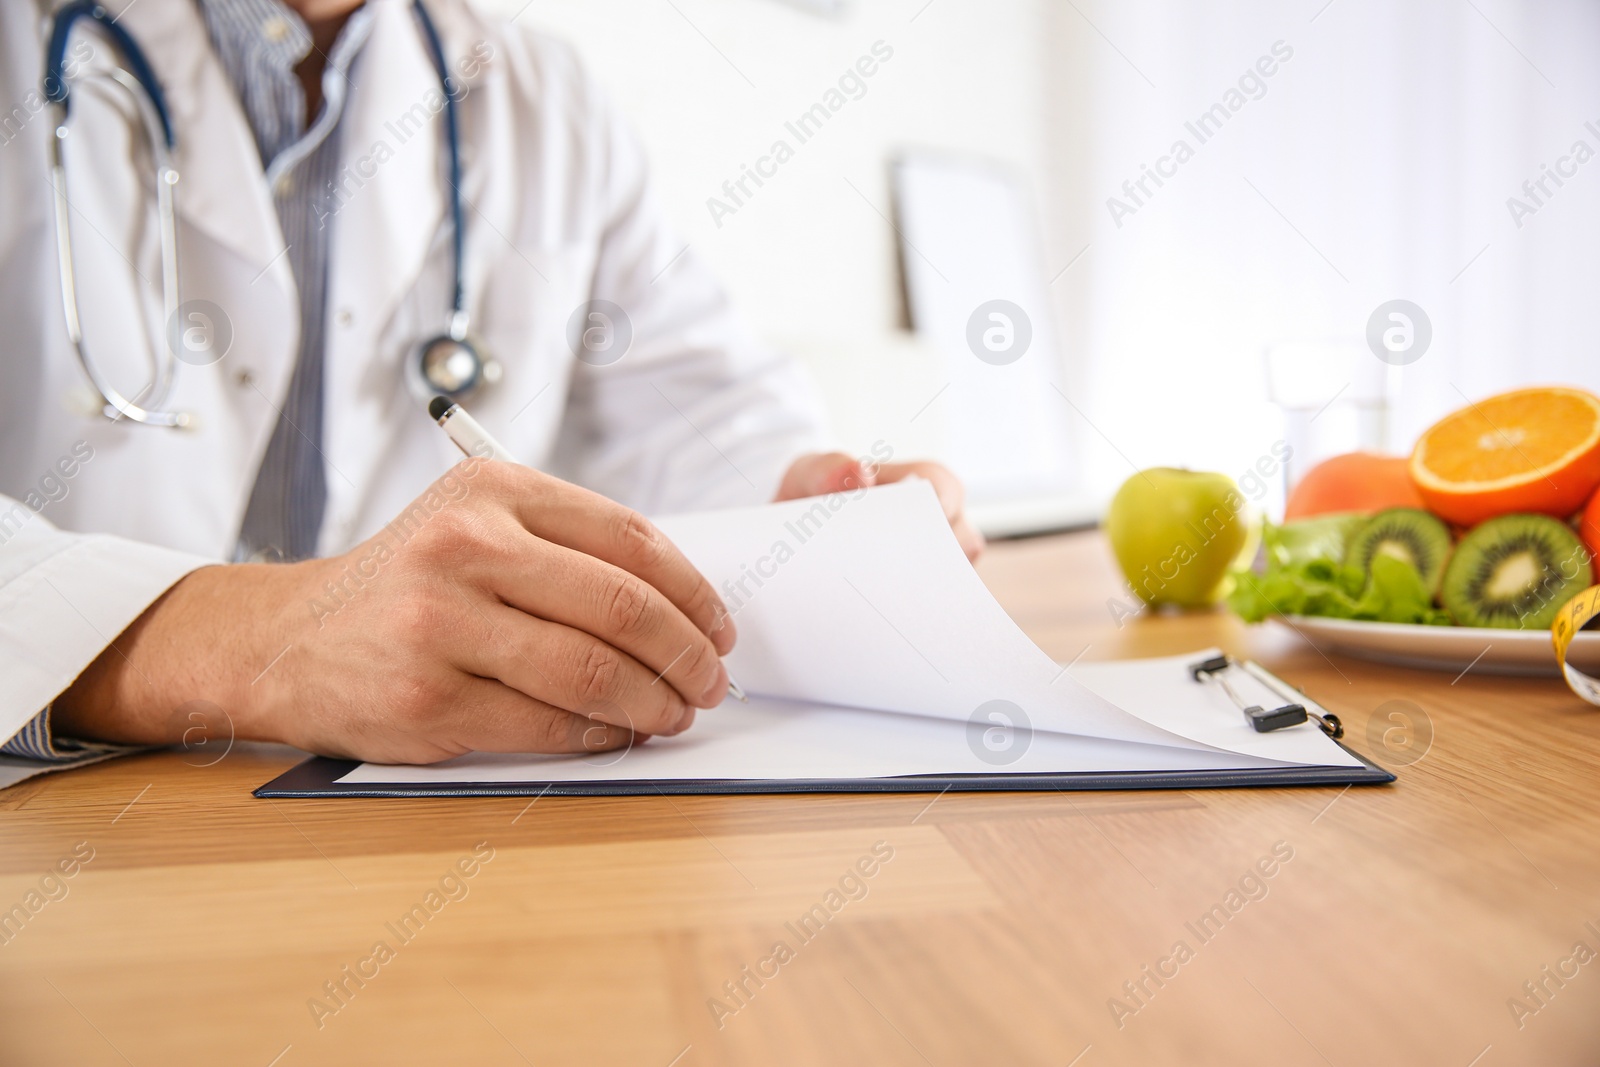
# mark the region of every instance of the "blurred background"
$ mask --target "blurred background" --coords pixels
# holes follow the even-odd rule
[[[1090,518],[1133,469],[1165,463],[1241,475],[1282,441],[1295,448],[1294,465],[1359,446],[1405,453],[1418,432],[1447,411],[1515,383],[1600,384],[1593,316],[1600,279],[1600,63],[1600,5],[1572,0],[1418,0],[1401,5],[1368,0],[1195,4],[1164,0],[855,0],[536,0],[485,1],[573,44],[649,146],[659,195],[687,244],[717,270],[758,332],[807,360],[823,389],[842,445],[863,452],[882,439],[900,456],[931,453],[967,474],[990,530],[1039,528]],[[782,141],[793,152],[736,201],[726,190]],[[1014,345],[1019,309],[1031,340],[1008,359],[983,355],[983,329]],[[1385,359],[1367,338],[1371,322],[1397,333]],[[792,126],[818,102],[830,111],[810,126]],[[1259,502],[1281,507],[1281,475]],[[874,73],[841,83],[865,56]],[[981,305],[1006,300],[996,320]]]

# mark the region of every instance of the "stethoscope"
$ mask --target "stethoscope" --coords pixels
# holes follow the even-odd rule
[[[177,140],[164,93],[141,47],[96,0],[74,0],[56,12],[46,51],[44,90],[56,120],[51,146],[54,218],[63,305],[67,331],[85,375],[102,402],[101,413],[113,421],[126,420],[143,425],[181,428],[193,424],[193,414],[165,409],[178,362],[179,271],[174,202],[179,175],[172,161]],[[79,18],[89,18],[103,30],[122,54],[124,66],[112,66],[109,76],[136,102],[156,171],[156,201],[162,272],[162,306],[168,337],[151,348],[151,381],[136,397],[124,395],[101,373],[84,340],[72,243],[64,155],[70,105],[67,51],[71,33]],[[445,331],[419,344],[407,371],[408,382],[419,395],[442,394],[458,400],[499,379],[499,364],[483,355],[471,337],[464,276],[464,215],[457,89],[449,74],[439,33],[421,0],[413,0],[413,9],[421,27],[430,59],[443,89],[453,266],[452,303]]]

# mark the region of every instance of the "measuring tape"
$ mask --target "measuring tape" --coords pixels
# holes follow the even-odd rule
[[[1585,701],[1600,707],[1600,681],[1578,670],[1567,662],[1567,653],[1574,636],[1592,619],[1600,614],[1600,586],[1593,586],[1574,597],[1562,608],[1552,626],[1552,640],[1557,658],[1569,687]]]

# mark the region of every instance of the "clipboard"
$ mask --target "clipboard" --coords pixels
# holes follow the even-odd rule
[[[623,781],[400,784],[342,784],[339,780],[358,766],[359,762],[313,756],[252,792],[257,798],[375,798],[420,797],[726,795],[770,794],[1090,791],[1390,784],[1397,776],[1340,744],[1361,765],[1357,767],[1305,767],[1301,768],[1108,773],[915,775],[857,779],[727,780],[627,780]]]

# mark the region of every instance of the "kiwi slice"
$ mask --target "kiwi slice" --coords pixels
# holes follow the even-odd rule
[[[1516,629],[1547,629],[1563,605],[1589,584],[1592,574],[1588,551],[1570,527],[1552,517],[1530,514],[1513,514],[1489,520],[1472,529],[1457,546],[1445,572],[1440,595],[1442,603],[1459,625]]]
[[[1448,528],[1438,519],[1426,511],[1412,508],[1392,508],[1378,512],[1350,538],[1343,561],[1370,576],[1371,560],[1378,555],[1388,555],[1410,564],[1417,570],[1430,593],[1437,593],[1441,576],[1451,551],[1452,539]]]

